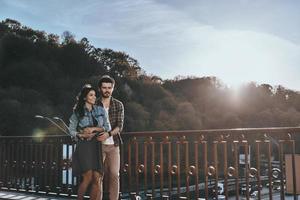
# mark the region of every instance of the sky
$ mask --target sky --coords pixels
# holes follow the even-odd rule
[[[259,84],[266,83],[274,86],[281,85],[287,88],[300,91],[300,1],[296,0],[164,0],[55,0],[48,1],[34,0],[0,0],[0,21],[10,18],[14,19],[31,28],[60,35],[67,30],[75,35],[77,40],[86,36],[93,46],[101,48],[110,48],[117,51],[123,51],[139,61],[141,67],[149,74],[156,75],[164,79],[171,79],[179,75],[186,76],[215,76],[231,88],[253,81]]]

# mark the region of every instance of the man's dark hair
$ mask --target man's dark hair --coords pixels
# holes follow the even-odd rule
[[[102,85],[102,83],[112,83],[112,85],[115,85],[115,80],[111,77],[109,75],[105,75],[101,77],[98,83],[98,85],[99,89]]]

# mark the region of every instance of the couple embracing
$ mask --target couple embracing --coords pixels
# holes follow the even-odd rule
[[[103,199],[103,178],[105,174],[106,180],[110,200],[115,200],[119,199],[119,187],[120,151],[119,146],[122,141],[120,135],[123,128],[124,116],[124,108],[122,102],[112,97],[115,84],[115,80],[109,76],[106,75],[101,77],[98,83],[98,89],[101,95],[98,99],[96,96],[96,89],[88,84],[83,87],[77,97],[77,102],[74,107],[73,113],[70,119],[69,129],[72,135],[77,141],[76,149],[73,155],[72,161],[73,173],[81,176],[81,181],[78,188],[78,199],[83,199],[88,187],[91,186],[90,195],[90,199],[99,200]]]

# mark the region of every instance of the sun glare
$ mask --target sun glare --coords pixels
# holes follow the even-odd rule
[[[33,139],[37,142],[42,141],[44,138],[46,133],[42,130],[40,129],[34,129],[33,132],[32,137],[33,135]]]

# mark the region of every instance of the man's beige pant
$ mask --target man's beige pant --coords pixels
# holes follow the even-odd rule
[[[120,160],[120,151],[118,146],[110,145],[102,145],[102,151],[104,163],[104,172],[105,180],[106,178],[108,183],[109,200],[118,200],[119,198],[119,180]],[[102,200],[103,196],[103,174],[100,179],[100,200]]]

